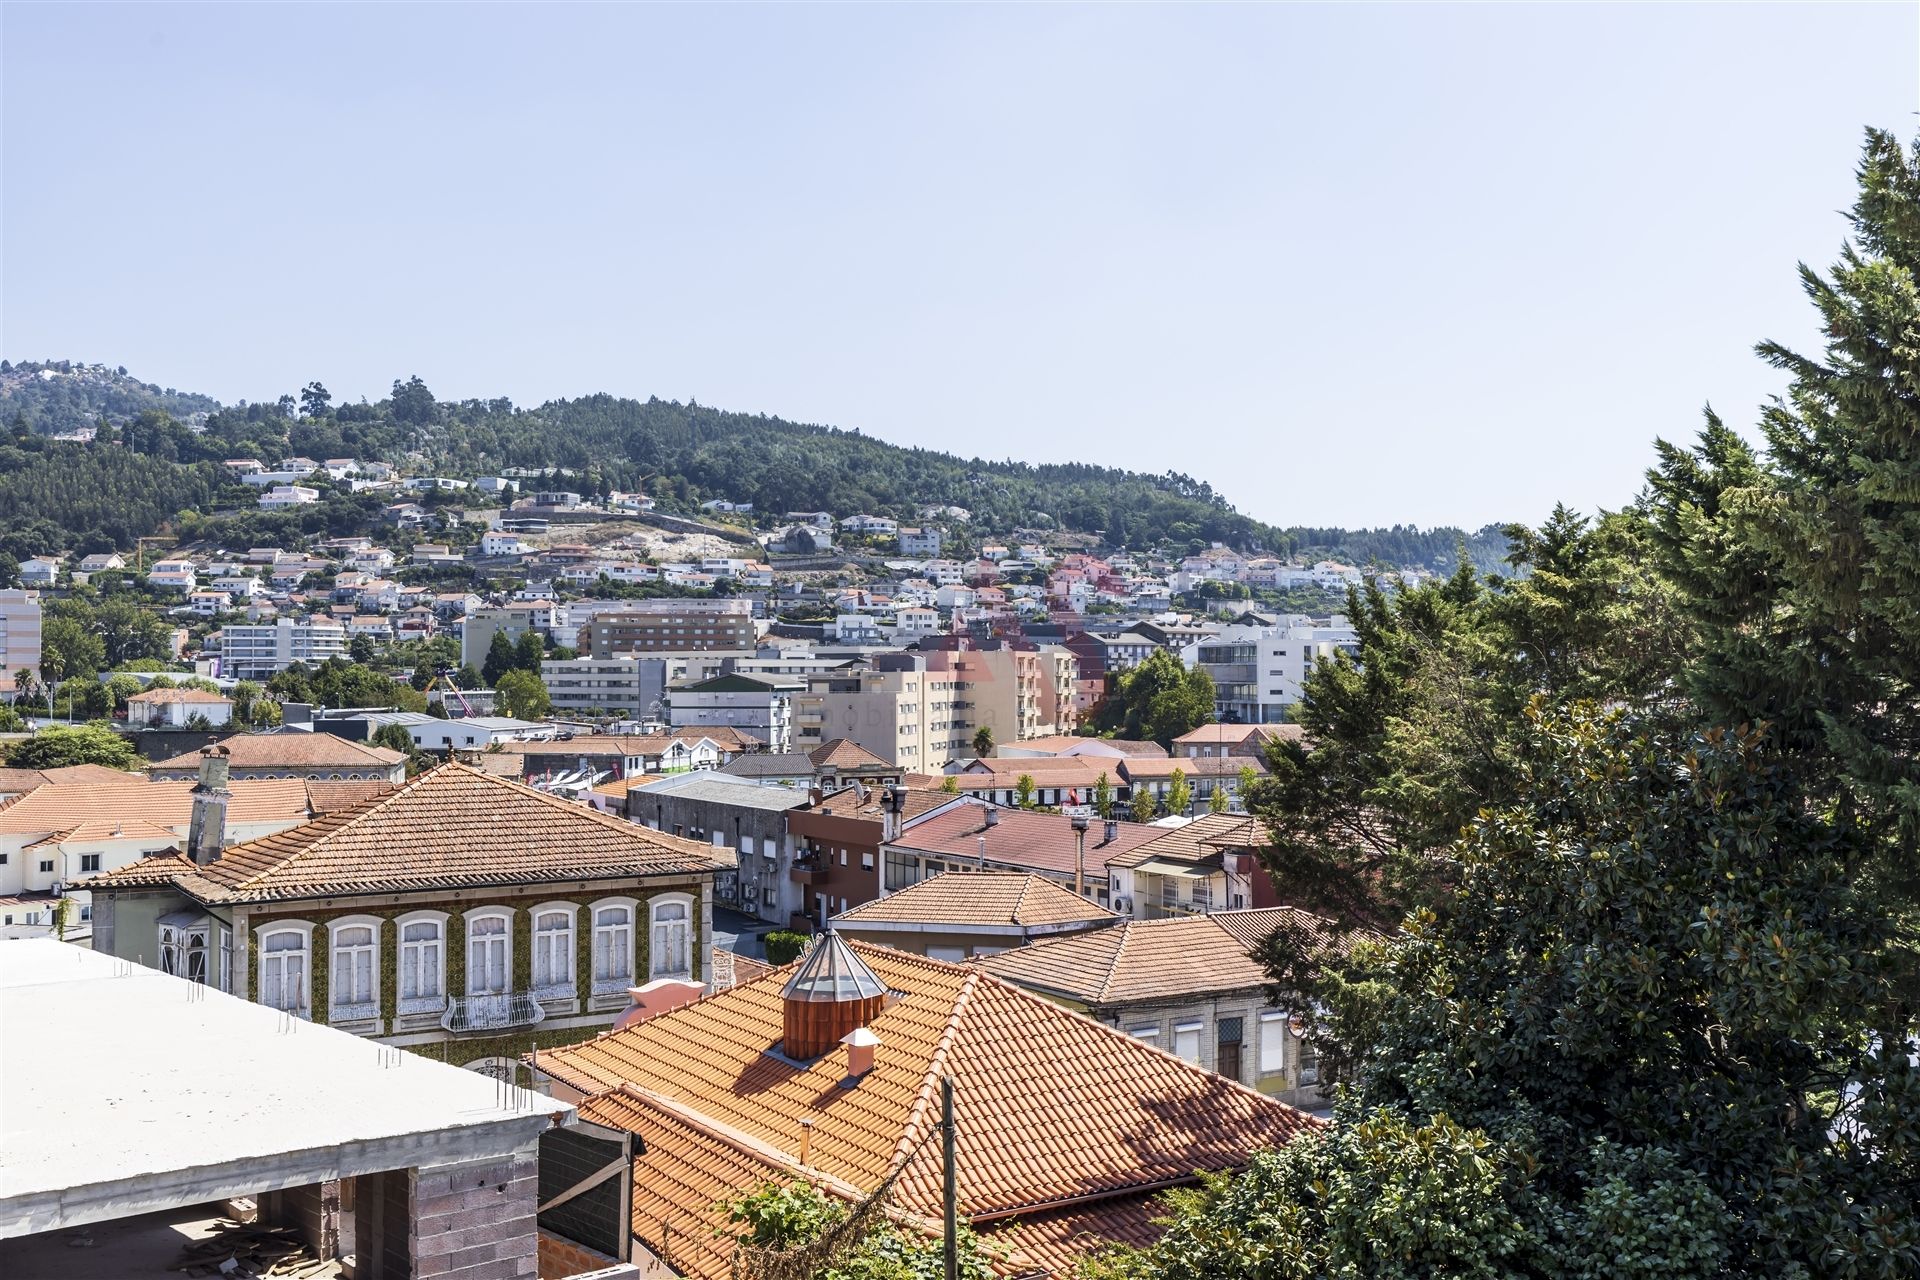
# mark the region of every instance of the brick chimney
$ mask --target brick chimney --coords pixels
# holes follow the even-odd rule
[[[216,859],[226,844],[226,818],[229,799],[229,751],[223,746],[202,749],[198,780],[190,792],[192,803],[187,848],[188,856],[194,863],[204,865]]]

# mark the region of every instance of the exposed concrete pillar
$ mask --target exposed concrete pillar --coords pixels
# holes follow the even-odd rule
[[[530,1143],[509,1155],[454,1164],[420,1167],[412,1171],[410,1239],[411,1280],[535,1280],[538,1273],[536,1215],[538,1191],[537,1143]]]

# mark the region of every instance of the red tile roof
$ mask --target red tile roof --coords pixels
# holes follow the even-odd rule
[[[978,963],[996,976],[1030,989],[1083,1002],[1095,1007],[1261,988],[1272,980],[1250,953],[1273,930],[1286,930],[1319,947],[1344,953],[1355,935],[1327,919],[1288,906],[1149,920],[1128,920],[1117,926],[1063,938],[1045,940],[982,958]]]
[[[858,769],[891,770],[895,768],[870,751],[849,739],[837,738],[825,742],[808,753],[808,757],[816,768],[831,768],[839,770]]]
[[[205,903],[243,902],[573,880],[704,874],[731,865],[725,849],[652,831],[522,785],[449,762],[382,796],[282,832],[225,849],[219,858],[178,878],[178,888]]]
[[[49,783],[20,796],[0,808],[0,832],[44,834],[71,829],[84,822],[138,819],[164,826],[183,827],[190,821],[192,782],[150,782],[128,774],[133,781],[57,783]],[[231,784],[227,818],[230,825],[245,825],[303,821],[310,815],[310,803],[305,783],[299,779],[236,780]]]
[[[231,769],[283,767],[316,768],[389,768],[405,759],[403,753],[323,732],[240,733],[221,740],[213,745],[227,750]],[[153,764],[148,771],[198,770],[202,756],[194,750]]]
[[[1076,835],[1067,816],[1006,808],[996,809],[997,820],[991,827],[985,823],[986,805],[966,805],[933,815],[903,831],[890,846],[970,862],[981,857],[980,837],[985,836],[984,858],[989,864],[1070,875],[1076,864]],[[1103,823],[1093,822],[1085,836],[1085,869],[1089,874],[1104,875],[1107,861],[1165,834],[1165,829],[1128,822],[1115,822],[1113,840],[1107,840]]]
[[[922,925],[929,928],[992,925],[1037,926],[1081,923],[1096,924],[1117,922],[1121,917],[1043,876],[1010,872],[946,872],[841,913],[834,922],[857,928],[860,924],[878,922]]]
[[[1078,1252],[1070,1219],[1104,1201],[1115,1218],[1103,1224],[1113,1236],[1136,1239],[1150,1231],[1150,1190],[1244,1164],[1254,1151],[1282,1144],[1318,1125],[1305,1114],[969,967],[951,965],[857,942],[850,945],[897,997],[867,1024],[880,1041],[874,1067],[849,1088],[839,1052],[800,1064],[770,1053],[783,1039],[782,988],[792,966],[582,1044],[538,1054],[539,1067],[583,1094],[626,1094],[614,1104],[585,1103],[581,1113],[606,1124],[625,1111],[648,1136],[650,1152],[635,1172],[652,1216],[686,1223],[669,1242],[676,1268],[704,1278],[721,1276],[730,1245],[707,1234],[713,1200],[746,1193],[798,1163],[803,1117],[812,1119],[808,1173],[867,1193],[898,1169],[894,1198],[899,1210],[930,1219],[940,1214],[942,1183],[937,1127],[939,1079],[955,1079],[959,1211],[989,1234],[1029,1227],[1025,1237],[1065,1261]],[[651,1116],[632,1113],[629,1087],[657,1101]]]

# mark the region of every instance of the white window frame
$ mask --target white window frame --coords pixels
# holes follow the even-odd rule
[[[463,913],[463,947],[466,960],[465,967],[466,990],[463,994],[470,999],[480,997],[503,997],[511,994],[513,977],[513,910],[500,906],[484,906],[471,909]],[[494,919],[504,920],[505,927],[501,934],[503,949],[501,969],[504,985],[497,989],[475,987],[477,967],[473,964],[474,925],[481,921]]]
[[[230,995],[233,991],[233,957],[232,934],[231,928],[223,924],[217,930],[218,946],[215,956],[219,990]]]
[[[649,980],[670,977],[691,979],[693,970],[692,962],[697,938],[698,926],[694,896],[686,893],[662,893],[648,899],[649,953]],[[662,908],[684,907],[687,933],[684,951],[685,964],[671,968],[662,967],[661,959],[661,929],[678,921],[663,922],[661,918]]]
[[[1205,1021],[1200,1020],[1177,1021],[1172,1028],[1172,1050],[1176,1056],[1197,1066],[1203,1065]],[[1183,1052],[1183,1044],[1191,1046],[1191,1053]]]
[[[535,998],[541,1000],[572,1000],[577,992],[578,916],[579,904],[554,900],[534,906],[530,911],[532,951],[530,973]],[[555,913],[565,916],[565,946],[562,954],[565,964],[565,982],[541,982],[542,941],[541,918]]]
[[[1287,1040],[1290,1036],[1289,1014],[1284,1010],[1263,1010],[1258,1014],[1257,1068],[1260,1075],[1278,1075],[1286,1071]]]
[[[257,963],[258,1002],[305,1019],[310,1019],[311,975],[313,952],[312,937],[315,926],[307,921],[276,921],[255,927]],[[299,934],[303,942],[297,952],[301,960],[301,975],[298,999],[292,1007],[270,1005],[266,999],[268,977],[266,968],[273,959],[286,957],[297,953],[289,950],[270,951],[267,946],[268,939],[283,933]]]
[[[329,1022],[333,1024],[377,1020],[381,1015],[382,931],[383,921],[372,915],[354,915],[335,919],[327,922],[329,951]],[[350,948],[367,952],[368,999],[347,1003],[342,1003],[339,965],[344,952],[349,949],[341,944],[340,935],[345,929],[369,929],[370,943]]]
[[[158,967],[162,972],[206,985],[211,971],[211,924],[204,919],[195,925],[183,927],[161,923],[157,928]],[[193,941],[197,938],[199,942],[199,974],[193,972]],[[29,916],[28,924],[38,923],[37,913]]]
[[[397,1013],[403,1015],[440,1014],[447,1007],[446,970],[449,912],[422,910],[408,913],[396,918],[394,922],[396,944],[396,991]],[[433,975],[436,994],[407,996],[405,989],[406,962],[409,950],[423,951],[433,948],[434,960]],[[438,933],[433,941],[418,940],[408,943],[406,936],[407,928],[419,924],[434,924]]]
[[[1130,1037],[1149,1045],[1153,1045],[1157,1047],[1161,1029],[1159,1023],[1130,1026],[1126,1028],[1126,1034]]]
[[[639,924],[638,900],[631,897],[617,896],[596,900],[590,904],[590,920],[593,931],[591,991],[594,995],[624,994],[631,987],[637,985],[635,949]],[[624,960],[624,972],[602,977],[603,933],[611,937],[623,929],[625,933],[624,943],[609,944],[617,947]],[[625,925],[604,925],[600,919],[601,911],[613,908],[623,908],[627,913]]]

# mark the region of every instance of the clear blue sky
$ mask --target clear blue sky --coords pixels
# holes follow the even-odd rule
[[[1243,510],[1283,524],[1463,523],[1542,516],[1557,498],[1590,510],[1632,497],[1655,435],[1690,436],[1706,401],[1742,425],[1780,381],[1749,353],[1758,338],[1813,339],[1792,266],[1832,261],[1864,125],[1914,134],[1920,88],[1920,8],[1902,5],[1160,7],[5,5],[1,346],[8,357],[97,359],[226,400],[271,398],[314,378],[355,399],[417,371],[441,398],[648,394],[859,428],[889,440],[999,458],[1094,460],[1209,479]]]

